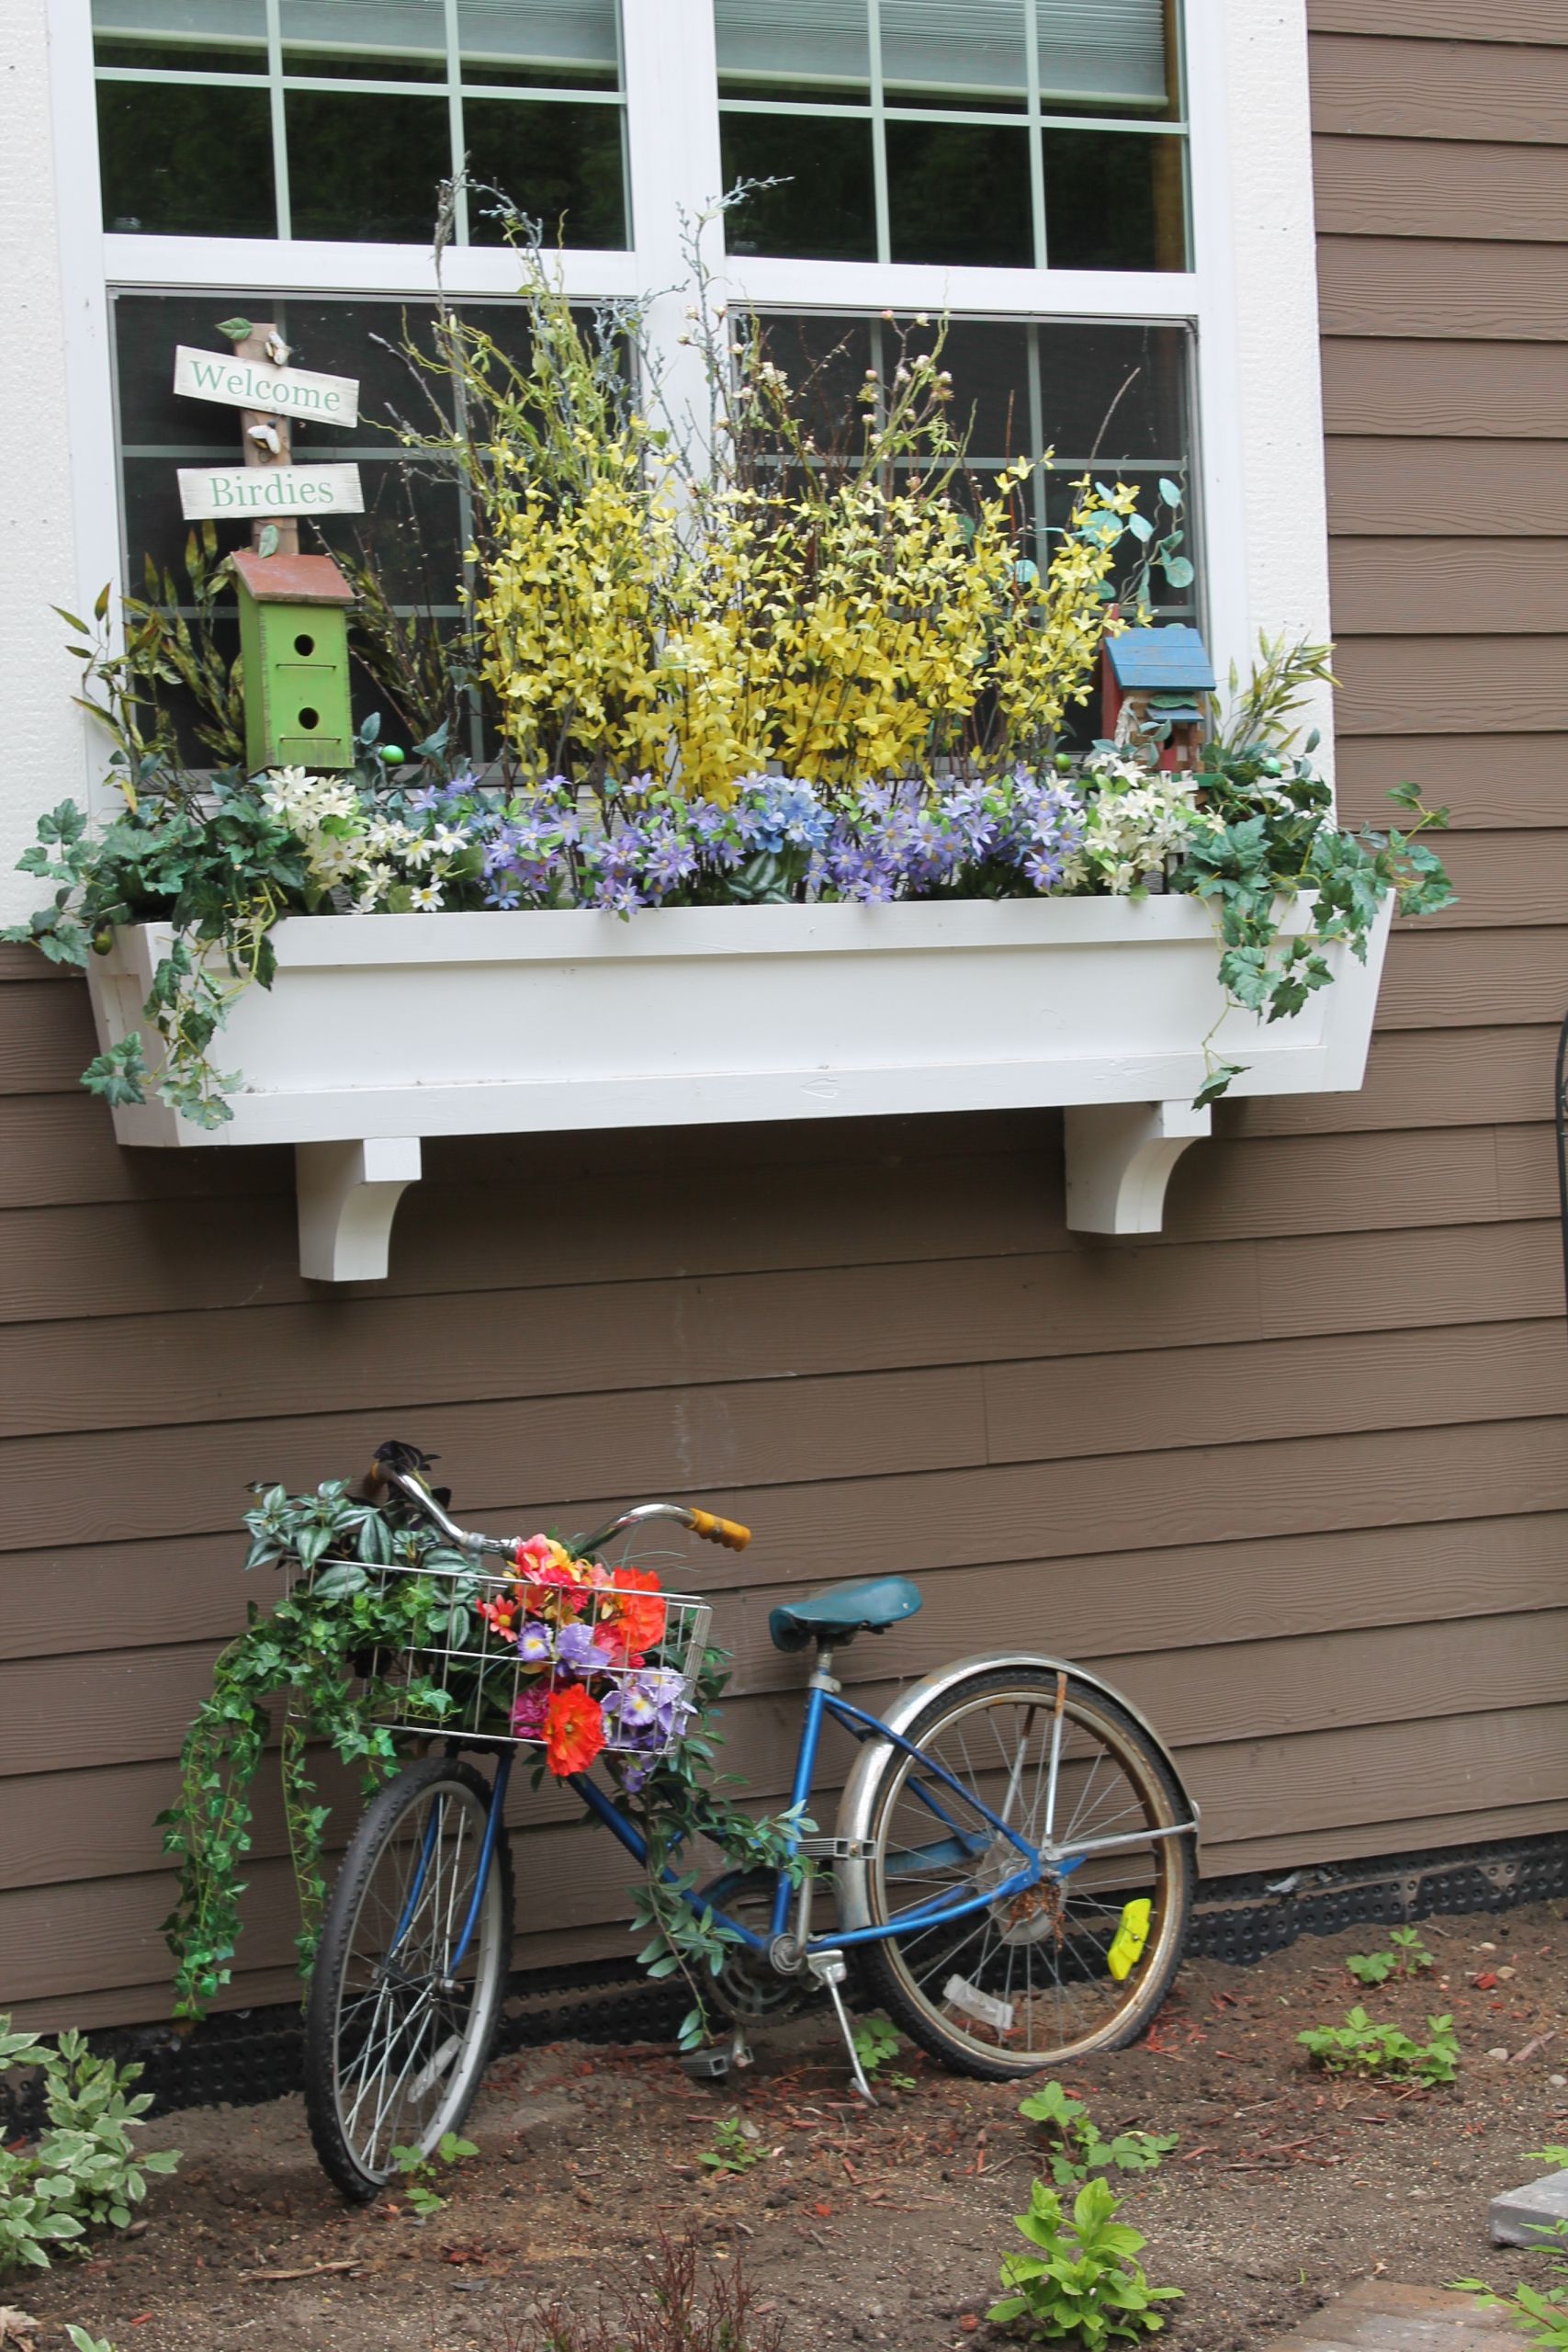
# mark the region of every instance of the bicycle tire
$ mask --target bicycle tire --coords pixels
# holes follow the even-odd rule
[[[445,2132],[459,2130],[478,2090],[497,2027],[509,1971],[513,1908],[513,1874],[508,1839],[497,1838],[463,1977],[454,1976],[449,1962],[472,1898],[472,1881],[461,1878],[465,1845],[478,1862],[491,1786],[473,1766],[442,1755],[416,1764],[380,1791],[366,1812],[340,1868],[326,1916],[307,2002],[304,2061],[305,2107],[310,2136],[325,2173],[349,2200],[367,2204],[400,2172],[392,2147],[411,2143],[429,2154]],[[399,2078],[388,2085],[385,2069],[404,2051]],[[394,1971],[388,1962],[400,1949],[406,1956]],[[364,2120],[373,2082],[376,2105]]]
[[[861,1947],[861,1980],[866,1994],[918,2044],[953,2070],[990,2081],[1016,2079],[1134,2041],[1148,2028],[1174,1982],[1185,1945],[1196,1872],[1195,1835],[1156,1839],[1100,1868],[1108,1896],[1100,1899],[1060,1878],[956,1924]],[[1075,1733],[1113,1759],[1146,1826],[1169,1826],[1187,1817],[1181,1793],[1158,1745],[1125,1708],[1069,1673],[1066,1683],[1061,1792],[1093,1791],[1097,1766],[1086,1770],[1067,1745]],[[953,1769],[953,1751],[967,1752],[967,1732],[1011,1703],[1048,1724],[1057,1704],[1057,1677],[1043,1668],[981,1668],[933,1701],[906,1730],[906,1737]],[[867,1881],[872,1925],[897,1916],[888,1884],[898,1885],[900,1858],[936,1856],[942,1847],[911,1848],[899,1836],[899,1807],[916,1767],[900,1750],[889,1764],[873,1807]],[[1133,1884],[1152,1902],[1147,1938],[1121,1990],[1108,1994],[1109,1955]],[[953,1883],[973,1886],[987,1867],[1001,1876],[1015,1865],[1015,1851],[998,1839],[978,1861],[971,1852],[952,1863]],[[1031,1951],[1047,1944],[1055,1950],[1055,1984],[1043,1973],[1036,1992]],[[1028,2047],[1007,2046],[1018,2039],[1020,2008],[1028,2019]],[[1048,1996],[1058,2025],[1036,2031]],[[1016,1992],[1019,1951],[1025,1955],[1024,1992]],[[916,1874],[903,1871],[917,1900]]]

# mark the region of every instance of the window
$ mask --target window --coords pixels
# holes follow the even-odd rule
[[[236,447],[229,421],[168,392],[175,341],[211,345],[226,310],[280,319],[301,363],[363,379],[362,423],[341,448],[301,435],[299,457],[353,456],[367,490],[367,536],[394,551],[410,600],[447,603],[461,534],[436,485],[404,491],[384,435],[390,363],[370,338],[417,322],[434,291],[429,246],[438,184],[465,158],[471,182],[443,269],[450,299],[502,318],[516,275],[479,184],[498,187],[560,238],[567,290],[586,304],[655,290],[651,319],[678,394],[683,380],[681,229],[737,178],[765,182],[706,231],[706,251],[728,300],[756,307],[777,342],[878,366],[889,333],[919,314],[949,319],[947,355],[978,469],[1054,449],[1033,514],[1038,554],[1060,522],[1074,473],[1181,480],[1195,581],[1164,609],[1203,625],[1218,662],[1245,658],[1259,626],[1327,629],[1303,27],[1267,0],[93,0],[100,188],[86,187],[103,234],[79,233],[72,262],[104,324],[81,345],[85,410],[115,421],[118,514],[101,497],[77,500],[85,592],[178,551],[175,463]],[[393,523],[415,496],[419,531]]]
[[[715,0],[725,178],[763,184],[732,224],[731,250],[827,258],[1075,268],[1181,270],[1187,264],[1179,53],[1164,0],[812,0],[784,9],[773,0]]]
[[[577,246],[615,247],[626,243],[623,107],[615,0],[94,0],[94,27],[105,227],[118,232],[412,243],[429,242],[434,187],[467,162],[470,180],[497,187]],[[458,242],[493,242],[499,233],[481,197],[460,203]]]

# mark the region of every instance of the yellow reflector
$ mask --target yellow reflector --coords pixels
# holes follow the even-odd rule
[[[1152,1919],[1152,1905],[1148,1899],[1136,1899],[1124,1905],[1117,1932],[1109,1949],[1107,1962],[1110,1973],[1119,1982],[1125,1980],[1142,1958],[1149,1935]]]

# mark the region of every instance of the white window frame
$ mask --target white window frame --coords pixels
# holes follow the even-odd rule
[[[1261,630],[1328,638],[1328,584],[1304,0],[1185,0],[1192,269],[1181,273],[1001,268],[741,257],[716,259],[725,296],[738,305],[863,314],[886,309],[1019,320],[1180,322],[1197,330],[1193,466],[1200,487],[1206,634],[1222,676],[1233,661],[1244,667]],[[107,289],[326,292],[421,298],[434,290],[429,254],[398,245],[109,234],[101,228],[90,0],[32,0],[45,14],[50,45],[54,187],[65,333],[65,424],[74,537],[69,600],[81,611],[119,568],[118,494],[112,407]],[[722,187],[712,0],[622,0],[631,242],[626,252],[568,251],[563,265],[569,292],[591,300],[681,285],[680,213],[698,214]],[[492,298],[515,292],[515,265],[505,247],[449,247],[443,270],[449,295]],[[657,298],[649,320],[678,388],[694,359],[678,342],[684,298],[676,291]],[[1326,699],[1315,717],[1331,749]],[[83,748],[90,776],[102,761]]]

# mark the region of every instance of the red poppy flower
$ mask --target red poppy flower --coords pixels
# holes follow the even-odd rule
[[[581,1686],[571,1686],[552,1693],[545,1715],[546,1758],[550,1771],[559,1778],[586,1770],[605,1744],[603,1718],[600,1703]]]
[[[616,1597],[608,1612],[615,1625],[616,1648],[628,1652],[646,1653],[663,1638],[666,1623],[666,1606],[662,1599],[652,1598],[660,1592],[660,1578],[655,1571],[623,1568],[616,1570],[612,1585]]]

